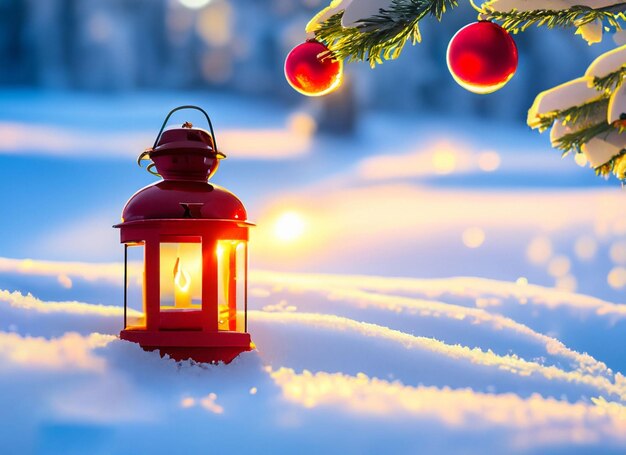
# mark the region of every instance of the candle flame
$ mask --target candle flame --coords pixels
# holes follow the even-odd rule
[[[174,282],[177,287],[181,290],[185,292],[189,290],[191,283],[191,278],[189,274],[183,267],[180,263],[180,258],[178,257],[175,264],[174,269]]]

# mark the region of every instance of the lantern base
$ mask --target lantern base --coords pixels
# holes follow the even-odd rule
[[[222,362],[228,364],[241,353],[255,349],[248,333],[224,331],[214,332],[190,331],[149,331],[142,328],[128,328],[120,332],[120,339],[137,343],[146,351],[158,350],[162,358],[166,354],[176,361],[191,359],[197,362],[210,363]]]

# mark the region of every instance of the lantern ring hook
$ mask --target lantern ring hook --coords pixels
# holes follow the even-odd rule
[[[212,123],[209,116],[205,110],[197,106],[193,105],[184,105],[175,108],[170,111],[166,117],[155,140],[154,144],[152,148],[156,148],[157,144],[171,116],[176,112],[180,110],[187,109],[194,109],[200,111],[205,117],[208,123],[213,142],[215,153],[225,158],[225,155],[218,151],[216,139]]]
[[[141,167],[141,161],[149,158],[150,154],[156,147],[169,120],[174,113],[180,110],[187,109],[192,109],[200,111],[205,117],[209,126],[211,136],[213,143],[214,151],[218,158],[223,159],[227,157],[222,152],[218,151],[216,139],[212,123],[209,116],[205,110],[195,105],[185,105],[174,108],[170,111],[166,117],[158,133],[153,146],[144,150],[137,159],[137,164]],[[147,168],[148,172],[156,176],[161,176],[154,169],[156,164],[152,163]]]

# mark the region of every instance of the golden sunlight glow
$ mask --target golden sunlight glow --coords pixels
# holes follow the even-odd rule
[[[306,229],[306,223],[303,217],[299,214],[295,212],[286,212],[277,219],[274,226],[274,234],[277,239],[284,242],[292,242],[302,237]]]

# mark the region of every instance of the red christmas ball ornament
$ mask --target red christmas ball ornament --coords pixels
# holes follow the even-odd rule
[[[292,49],[285,59],[285,76],[290,85],[297,91],[307,96],[321,96],[331,92],[340,86],[343,74],[343,62],[334,59],[328,48],[324,45],[316,41],[312,40],[301,44]]]
[[[518,64],[518,53],[516,44],[510,34],[503,28],[497,24],[487,21],[480,21],[466,26],[459,30],[450,41],[447,52],[448,67],[453,77],[457,83],[469,91],[480,94],[486,94],[494,92],[503,87],[515,74]]]

